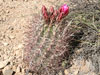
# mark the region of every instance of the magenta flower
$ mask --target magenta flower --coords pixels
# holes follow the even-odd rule
[[[57,21],[59,21],[63,18],[68,15],[69,11],[69,6],[68,8],[67,4],[65,4],[61,6],[59,10],[59,14],[57,18]]]
[[[62,13],[63,13],[64,17],[66,14],[67,16],[69,12],[69,8],[67,4],[64,4],[64,5],[60,7],[59,12]]]

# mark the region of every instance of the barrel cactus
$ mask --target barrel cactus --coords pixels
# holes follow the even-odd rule
[[[32,21],[32,25],[31,23],[28,29],[29,30],[26,34],[27,39],[26,42],[24,53],[24,62],[26,63],[29,70],[30,71],[31,71],[39,75],[53,75],[57,72],[63,68],[62,63],[64,60],[65,59],[67,58],[69,54],[69,50],[70,46],[69,44],[72,39],[73,39],[74,33],[78,32],[77,31],[75,28],[75,26],[70,25],[71,21],[69,22],[66,21],[65,16],[67,16],[69,12],[69,7],[66,5],[61,6],[58,10],[54,10],[53,6],[52,8],[51,6],[49,11],[48,12],[45,6],[42,7],[42,16],[43,14],[42,20],[39,15],[34,15],[34,19]]]

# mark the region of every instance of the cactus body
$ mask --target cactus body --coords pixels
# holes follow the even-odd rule
[[[24,55],[24,61],[25,61],[27,65],[30,70],[38,73],[41,72],[43,72],[43,75],[46,75],[58,69],[58,70],[62,68],[61,65],[62,60],[63,62],[64,54],[68,54],[69,43],[72,38],[74,30],[73,32],[73,30],[71,26],[68,27],[68,23],[66,22],[65,24],[61,23],[48,24],[42,23],[44,22],[40,20],[40,16],[34,16],[35,19],[33,21],[31,25],[30,23],[30,29],[27,30],[30,30],[26,33],[27,37],[27,41],[25,46]],[[52,71],[51,69],[52,67]],[[40,74],[42,75],[42,73]]]

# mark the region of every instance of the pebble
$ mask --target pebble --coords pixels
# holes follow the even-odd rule
[[[10,61],[6,60],[4,61],[0,61],[0,69],[4,68],[9,62]]]
[[[14,71],[9,69],[10,70],[5,70],[3,73],[3,75],[10,75],[14,74]]]
[[[6,46],[10,45],[6,42],[3,42],[4,47],[5,46]]]
[[[24,45],[20,44],[16,46],[15,45],[14,50],[15,50],[23,48],[23,46]]]
[[[21,67],[18,66],[16,70],[16,72],[21,72]]]
[[[16,66],[13,66],[12,68],[15,72],[16,70]]]
[[[18,46],[19,49],[23,47],[22,43],[21,45],[20,43]]]
[[[5,67],[2,71],[3,73],[7,70],[10,70],[11,69],[11,65],[9,65]]]
[[[9,59],[2,61],[0,61],[0,69],[1,69],[7,66],[10,62],[11,61],[13,60],[13,57],[9,57]]]
[[[11,35],[9,36],[12,40],[13,39],[16,37]]]
[[[61,71],[57,74],[59,75],[63,75],[62,71]]]
[[[69,73],[67,69],[65,69],[64,72],[65,75],[68,75]]]

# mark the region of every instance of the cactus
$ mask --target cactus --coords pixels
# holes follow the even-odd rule
[[[56,13],[55,12],[53,7],[50,8],[50,12],[52,13],[47,12],[47,10],[44,5],[42,9],[43,17],[44,20],[42,20],[41,21],[40,16],[34,15],[34,19],[32,24],[30,24],[30,26],[28,30],[30,30],[26,33],[26,37],[28,38],[26,42],[27,44],[25,45],[24,56],[24,61],[27,65],[29,70],[30,70],[38,74],[45,75],[52,75],[57,71],[58,71],[62,68],[61,63],[64,59],[65,57],[65,53],[68,57],[69,52],[68,54],[69,46],[69,42],[73,39],[74,33],[76,33],[76,29],[72,29],[76,27],[70,25],[71,22],[67,23],[69,22],[62,23],[63,19],[62,18],[62,22],[61,19],[59,16],[60,12],[58,15],[58,17],[55,15],[53,14],[59,13],[56,10]],[[59,20],[60,22],[58,22],[52,18],[52,14],[54,18],[59,18]],[[61,9],[60,7],[60,11],[61,13]],[[50,17],[47,15],[51,15]],[[66,14],[67,13],[63,14],[66,15]],[[46,22],[43,22],[44,21]],[[52,22],[53,21],[55,22]]]

